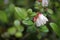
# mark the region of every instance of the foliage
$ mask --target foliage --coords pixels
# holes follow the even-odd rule
[[[59,33],[60,29],[60,26],[59,28],[60,24],[60,17],[59,19],[60,15],[60,4],[59,6],[60,1],[58,0],[52,0],[49,2],[49,6],[47,7],[42,7],[42,5],[37,5],[40,3],[36,3],[36,5],[34,0],[29,0],[31,1],[27,0],[26,1],[22,0],[18,0],[14,1],[16,0],[11,0],[9,3],[5,4],[6,3],[4,2],[8,0],[2,1],[4,0],[1,0],[0,3],[0,30],[1,38],[7,39],[10,38],[8,39],[12,38],[12,35],[16,40],[16,38],[20,39],[33,40],[56,40],[53,38],[56,38],[58,40],[59,39],[60,40],[59,37],[60,39],[60,31]],[[39,27],[36,26],[34,21],[33,20],[34,16],[38,15],[36,13],[36,11],[43,13],[49,20],[47,23],[48,24],[42,25]],[[54,35],[52,38],[51,36],[54,34]],[[3,32],[4,27],[5,29]],[[58,36],[59,38],[56,37]],[[31,3],[33,4],[30,4]],[[34,35],[31,35],[32,34]],[[31,38],[32,37],[34,38]]]

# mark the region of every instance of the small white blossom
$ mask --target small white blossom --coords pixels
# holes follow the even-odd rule
[[[49,20],[42,14],[38,14],[38,17],[35,21],[37,27],[41,26],[42,25],[47,24],[45,23]]]
[[[43,7],[48,6],[49,1],[47,0],[42,0],[42,5]]]

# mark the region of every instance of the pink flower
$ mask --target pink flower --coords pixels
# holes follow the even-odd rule
[[[37,27],[42,25],[46,24],[46,23],[48,20],[43,14],[39,13],[34,17],[34,22],[35,22]]]

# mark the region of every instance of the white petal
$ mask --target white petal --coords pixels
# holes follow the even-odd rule
[[[39,20],[39,26],[43,25],[42,24],[41,20]]]
[[[42,19],[43,24],[46,24],[46,20],[47,21],[49,20],[42,14],[39,18],[41,21]]]
[[[40,19],[41,25],[44,25],[45,23],[44,24],[45,20],[43,19],[44,18]]]
[[[46,24],[46,20],[44,20],[44,24]]]
[[[39,18],[38,18],[41,25],[43,24],[41,17],[39,15]]]
[[[37,19],[36,22],[36,26],[40,26],[39,19]]]
[[[40,15],[39,16],[39,21],[42,26],[44,23],[43,17]]]
[[[48,21],[47,17],[46,17],[42,14],[41,16],[47,21]]]
[[[49,20],[45,17],[43,18],[47,21]]]

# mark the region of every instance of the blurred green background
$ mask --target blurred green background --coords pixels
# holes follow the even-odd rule
[[[60,40],[60,0],[49,0],[49,4],[48,7],[42,7],[42,6],[37,4],[36,2],[36,4],[35,6],[35,3],[35,2],[39,0],[4,0],[0,0],[0,33],[1,37],[0,35],[0,40]],[[50,21],[46,23],[48,24],[42,25],[42,26],[38,28],[36,27],[34,22],[32,21],[34,16],[36,15],[36,11],[42,12],[49,20]],[[37,9],[34,7],[37,5],[38,5],[37,7],[39,8]]]

